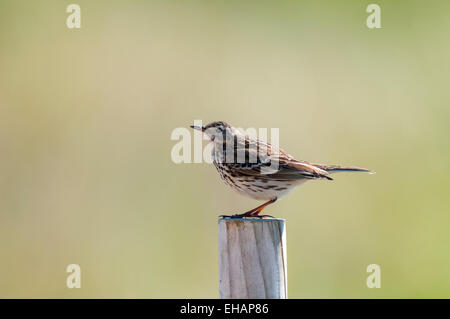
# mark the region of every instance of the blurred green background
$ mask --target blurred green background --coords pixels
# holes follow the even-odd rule
[[[298,158],[321,163],[355,165],[375,169],[378,174],[338,174],[333,182],[309,182],[266,210],[270,214],[287,219],[289,298],[367,298],[450,297],[450,199],[449,141],[450,5],[448,1],[376,1],[381,7],[382,29],[366,28],[366,1],[76,1],[81,7],[81,30],[66,28],[66,8],[70,1],[0,1],[0,297],[214,298],[218,297],[217,215],[245,211],[260,203],[237,195],[221,182],[212,164],[173,164],[169,153],[176,142],[169,139],[173,128],[190,126],[194,119],[226,121],[238,127],[280,128],[280,146]],[[72,263],[82,266],[82,289],[67,289],[65,268]],[[381,289],[366,288],[366,266],[373,263],[381,265]]]

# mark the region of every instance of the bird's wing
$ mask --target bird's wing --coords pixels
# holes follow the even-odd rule
[[[247,147],[241,150],[245,155],[245,161],[240,161],[233,163],[227,163],[226,165],[233,169],[238,174],[253,176],[257,176],[262,179],[291,180],[325,178],[331,180],[331,178],[327,176],[328,172],[320,168],[314,166],[308,163],[295,160],[291,155],[280,149],[264,143],[258,142],[257,147]],[[255,159],[252,161],[248,159]]]
[[[297,172],[308,178],[316,179],[319,178],[325,178],[331,180],[333,179],[328,176],[328,172],[318,167],[312,165],[308,163],[299,161],[297,160],[290,160],[286,165],[285,170],[290,170],[292,169]]]

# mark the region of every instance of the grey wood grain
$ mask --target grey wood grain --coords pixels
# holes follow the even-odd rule
[[[282,299],[287,298],[287,276],[286,253],[286,242],[285,219],[239,219],[221,218],[218,223],[219,253],[219,298],[265,298]]]

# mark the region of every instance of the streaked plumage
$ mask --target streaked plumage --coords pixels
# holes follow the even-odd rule
[[[238,130],[224,122],[220,121],[211,123],[203,127],[191,127],[201,130],[210,137],[214,144],[212,156],[213,162],[223,181],[232,188],[241,194],[259,200],[268,200],[268,202],[243,214],[234,215],[231,217],[262,217],[259,213],[269,204],[284,196],[296,187],[309,180],[320,179],[333,180],[328,175],[334,172],[342,171],[365,172],[371,173],[373,172],[364,168],[317,164],[298,160],[281,149],[259,140],[252,139],[244,135]]]

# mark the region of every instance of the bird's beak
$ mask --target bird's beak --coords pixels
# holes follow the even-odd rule
[[[197,126],[191,125],[190,127],[197,130],[204,131],[205,131],[205,127],[201,126]]]

